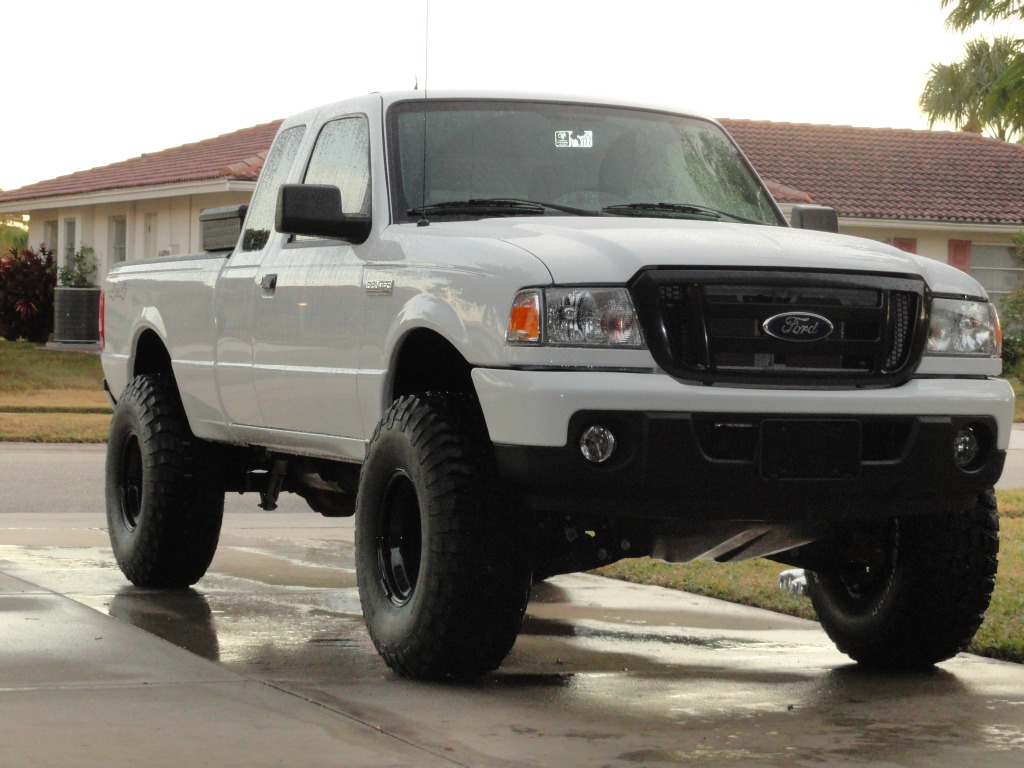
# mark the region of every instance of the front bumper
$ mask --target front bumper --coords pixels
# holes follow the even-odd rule
[[[957,510],[972,506],[975,493],[994,484],[1001,474],[1012,420],[1013,394],[1007,382],[988,379],[917,380],[893,389],[844,391],[739,389],[687,385],[656,374],[476,370],[474,379],[497,455],[500,475],[532,509],[569,514],[596,513],[637,518],[815,523]],[[582,458],[577,435],[594,423],[609,427],[620,441],[614,456],[605,464],[595,465]],[[968,424],[983,434],[983,456],[966,471],[954,465],[952,450],[954,434]]]

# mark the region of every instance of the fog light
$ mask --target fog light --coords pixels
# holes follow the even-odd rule
[[[613,433],[607,428],[600,426],[590,426],[582,433],[579,443],[582,454],[589,461],[593,463],[602,463],[608,460],[614,453],[617,442]]]
[[[961,469],[965,469],[971,466],[977,458],[981,447],[979,439],[973,428],[969,427],[965,427],[958,430],[953,442],[953,455],[955,464]]]

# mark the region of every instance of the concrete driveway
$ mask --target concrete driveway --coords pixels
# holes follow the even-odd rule
[[[0,446],[0,765],[5,766],[446,766],[833,766],[1017,766],[1024,760],[1024,667],[963,655],[926,674],[887,676],[861,672],[833,648],[816,624],[692,595],[578,575],[558,577],[537,586],[521,637],[501,670],[478,681],[453,685],[413,683],[394,676],[377,657],[362,625],[354,578],[351,522],[321,518],[292,498],[275,513],[259,512],[252,497],[230,497],[221,547],[208,576],[192,591],[142,591],[129,586],[114,565],[106,538],[102,505],[102,447]]]

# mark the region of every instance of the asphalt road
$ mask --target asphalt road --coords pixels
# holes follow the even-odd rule
[[[355,585],[351,522],[321,518],[293,499],[271,514],[256,509],[253,497],[231,497],[219,551],[208,574],[192,591],[144,591],[129,586],[113,563],[103,526],[102,447],[32,447],[0,445],[0,763],[6,768],[25,766],[198,765],[585,767],[676,766],[1016,766],[1024,759],[1024,667],[962,655],[929,673],[896,676],[865,673],[847,662],[813,623],[696,596],[580,575],[557,577],[536,587],[521,637],[501,670],[477,681],[444,685],[407,682],[386,670],[363,628]]]

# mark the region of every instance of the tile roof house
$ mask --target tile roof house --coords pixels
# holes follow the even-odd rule
[[[0,212],[29,214],[29,244],[45,243],[56,250],[60,263],[82,243],[94,248],[99,260],[98,276],[102,278],[111,264],[126,258],[142,258],[201,251],[198,215],[205,208],[248,203],[280,120],[190,144],[37,183],[0,194]]]
[[[786,213],[794,203],[816,203],[837,209],[841,232],[879,240],[949,263],[974,274],[992,292],[998,294],[1013,289],[1022,273],[1012,256],[1011,236],[1024,228],[1024,147],[973,134],[782,123],[744,120],[723,120]],[[201,251],[198,217],[203,208],[247,202],[279,121],[31,185],[0,194],[0,213],[30,213],[30,242],[55,245],[61,260],[81,242],[94,247],[101,260],[100,277],[116,260]]]
[[[811,202],[835,208],[840,217],[840,232],[885,241],[907,250],[950,263],[973,274],[991,293],[1000,294],[1014,289],[1023,272],[1012,256],[1011,236],[1024,229],[1024,147],[971,133],[865,128],[739,120],[721,120],[767,183],[783,210],[797,202]]]

